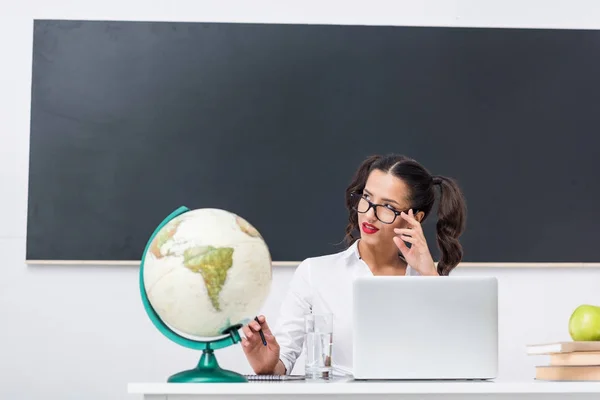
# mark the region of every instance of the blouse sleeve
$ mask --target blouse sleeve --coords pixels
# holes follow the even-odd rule
[[[312,290],[310,282],[310,263],[308,259],[299,264],[295,271],[288,289],[281,306],[279,316],[273,332],[277,341],[280,346],[280,358],[286,369],[286,374],[290,375],[297,359],[302,352],[304,340],[304,315],[310,312],[312,308]]]

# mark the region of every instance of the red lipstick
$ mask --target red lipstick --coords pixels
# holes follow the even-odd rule
[[[367,234],[372,234],[376,233],[379,229],[378,229],[374,226],[366,222],[362,224],[362,231]]]

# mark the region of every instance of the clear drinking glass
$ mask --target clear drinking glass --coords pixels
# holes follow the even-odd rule
[[[305,325],[305,347],[306,351],[305,366],[305,375],[307,379],[328,379],[332,378],[332,351],[333,315],[326,313],[313,313],[306,314],[304,319]]]

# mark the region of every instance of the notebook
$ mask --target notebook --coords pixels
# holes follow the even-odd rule
[[[306,377],[302,375],[244,375],[248,381],[283,381],[304,380]]]

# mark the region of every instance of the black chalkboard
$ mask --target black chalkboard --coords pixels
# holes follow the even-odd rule
[[[575,30],[256,24],[36,20],[34,24],[27,250],[27,260],[138,260],[154,227],[178,206],[226,208],[250,220],[265,237],[275,261],[295,261],[341,250],[346,218],[344,191],[359,163],[370,154],[396,152],[415,157],[433,173],[456,177],[466,194],[469,210],[467,230],[462,239],[466,262],[600,262],[597,233],[600,228],[600,191],[597,178],[600,171],[600,31]],[[437,258],[433,218],[424,223],[430,245]]]

